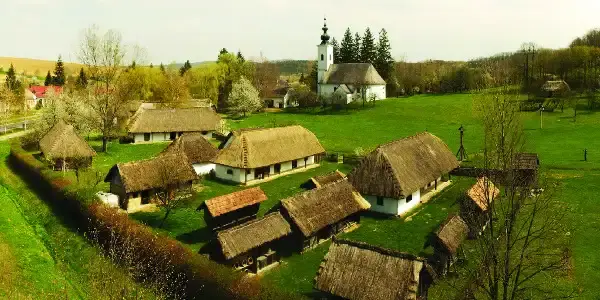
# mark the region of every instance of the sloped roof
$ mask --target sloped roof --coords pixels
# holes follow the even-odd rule
[[[63,91],[61,86],[32,86],[28,89],[37,97],[35,98],[43,98],[45,97],[48,90],[48,89],[52,88],[55,94],[59,94]]]
[[[302,126],[295,125],[283,127],[256,129],[247,129],[234,131],[227,142],[224,148],[220,150],[215,160],[215,163],[238,168],[254,168],[272,165],[278,163],[299,159],[317,154],[324,153],[324,149],[314,134]]]
[[[129,131],[131,133],[166,132],[189,132],[212,131],[216,130],[220,124],[221,117],[209,108],[175,108],[153,109],[145,109],[141,108],[135,115]]]
[[[353,214],[370,208],[370,204],[345,180],[341,180],[306,192],[301,193],[281,201],[283,207],[287,212],[292,220],[298,227],[304,236],[309,236],[328,225],[333,224]]]
[[[221,231],[217,234],[217,239],[220,245],[223,254],[226,259],[230,259],[264,244],[281,238],[291,233],[291,229],[289,223],[283,218],[279,212],[274,212],[264,216],[263,218],[250,221],[246,223],[238,225],[229,229]]]
[[[364,85],[385,85],[386,83],[384,79],[379,74],[372,64],[368,63],[344,63],[340,64],[332,64],[328,70],[324,75],[322,82],[324,84],[341,84]]]
[[[554,80],[550,81],[546,81],[542,86],[541,89],[544,91],[550,92],[561,91],[570,91],[570,87],[569,86],[565,81],[561,80]]]
[[[193,133],[186,133],[176,139],[165,149],[160,154],[163,155],[184,153],[192,164],[211,162],[217,155],[218,151],[207,139],[203,137],[201,133]]]
[[[346,177],[347,176],[338,170],[333,171],[335,172],[331,172],[323,175],[312,177],[311,180],[316,187],[318,188],[327,184],[328,184],[342,180],[346,178]]]
[[[61,120],[54,125],[42,138],[39,143],[40,149],[46,158],[67,158],[92,157],[96,155],[96,152],[91,148],[87,142],[76,133],[72,125],[66,123]]]
[[[205,206],[208,210],[211,216],[216,217],[235,210],[268,200],[267,197],[260,187],[255,187],[253,188],[247,189],[213,198],[205,201],[201,207]]]
[[[539,166],[539,159],[537,154],[535,153],[517,153],[514,158],[513,162],[513,166],[515,169],[524,170],[537,170]]]
[[[126,193],[137,192],[151,189],[164,187],[171,184],[183,183],[197,179],[198,177],[185,155],[163,155],[155,158],[118,164],[112,167],[106,177],[104,182],[108,182],[119,173]]]
[[[442,223],[436,232],[437,237],[448,252],[454,254],[460,246],[467,236],[468,232],[468,227],[461,217],[457,215],[451,215]]]
[[[359,165],[348,174],[348,179],[361,194],[380,196],[390,198],[403,198],[418,190],[422,187],[459,166],[457,159],[444,142],[437,137],[427,132],[423,132],[416,135],[382,145],[378,147],[364,158]]]
[[[488,207],[488,203],[490,203],[495,200],[498,195],[499,195],[500,191],[487,177],[483,176],[483,177],[478,178],[477,182],[467,191],[468,198],[472,200],[482,211],[486,211]]]
[[[424,259],[410,254],[373,246],[359,242],[340,240],[335,240],[331,245],[328,252],[322,262],[315,279],[315,289],[347,299],[364,300],[416,300],[421,272],[426,265]]]

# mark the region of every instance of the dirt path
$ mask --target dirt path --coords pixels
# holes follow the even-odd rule
[[[25,135],[31,131],[28,130],[24,130],[26,131],[21,131],[14,133],[9,134],[0,136],[0,141],[6,141],[13,138],[19,137]]]

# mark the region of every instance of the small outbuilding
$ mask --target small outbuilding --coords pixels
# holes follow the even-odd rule
[[[541,89],[545,94],[548,98],[557,97],[563,96],[570,91],[570,86],[563,80],[548,80],[550,81],[546,81],[542,86]]]
[[[344,231],[360,223],[360,213],[365,210],[369,209],[370,205],[352,186],[347,180],[342,180],[337,182],[325,185],[319,188],[307,191],[288,198],[281,201],[282,207],[282,214],[289,220],[293,227],[295,234],[294,239],[297,247],[302,250],[309,249],[330,238],[334,235]]]
[[[332,172],[323,175],[312,177],[310,180],[310,186],[313,188],[319,188],[325,185],[346,179],[346,175],[339,171],[340,170],[334,170],[336,171]]]
[[[132,118],[130,123],[129,134],[133,137],[134,143],[148,143],[155,142],[172,141],[185,133],[198,133],[207,138],[212,138],[213,133],[219,129],[221,118],[212,108],[196,107],[189,108],[181,108],[139,109]]]
[[[477,181],[466,193],[461,204],[461,217],[466,222],[469,227],[469,237],[475,237],[483,231],[489,222],[489,218],[487,213],[490,205],[494,202],[499,195],[500,191],[491,180],[484,176],[477,179]]]
[[[184,155],[163,155],[155,158],[144,160],[117,164],[110,169],[104,181],[110,183],[110,192],[119,196],[119,206],[123,209],[129,212],[134,212],[151,203],[156,200],[157,192],[161,192],[167,189],[175,191],[179,194],[187,194],[191,193],[192,182],[199,178]]]
[[[512,170],[516,172],[515,183],[520,186],[533,186],[537,184],[538,178],[537,178],[539,166],[540,165],[538,155],[535,153],[517,153],[513,160],[513,166]]]
[[[267,197],[260,187],[256,187],[220,196],[205,201],[197,209],[204,209],[204,219],[208,226],[216,230],[221,230],[256,218],[259,208],[261,202],[267,200]]]
[[[435,262],[435,267],[438,274],[446,274],[450,266],[457,260],[460,247],[466,238],[469,230],[467,225],[459,215],[450,215],[440,226],[436,232],[432,244],[434,249],[434,253],[433,257]]]
[[[295,125],[283,127],[247,129],[238,130],[231,133],[215,160],[215,174],[218,179],[245,184],[254,183],[269,177],[317,166],[325,151],[315,135],[304,127]]]
[[[171,143],[160,155],[166,154],[167,155],[171,154],[180,155],[182,152],[188,158],[189,162],[193,167],[195,171],[198,175],[204,175],[209,173],[215,169],[214,159],[218,153],[217,148],[212,145],[201,133],[184,133],[184,134]]]
[[[283,218],[279,212],[274,212],[264,216],[263,218],[253,220],[219,232],[218,231],[217,238],[221,251],[222,256],[226,263],[238,269],[244,269],[256,273],[273,264],[279,262],[280,258],[279,251],[286,238],[291,232],[291,228],[288,222]]]
[[[409,300],[426,299],[429,286],[432,281],[431,269],[427,264],[424,259],[410,254],[353,241],[335,239],[322,262],[315,278],[314,288],[322,293],[324,297],[359,300]]]
[[[56,170],[78,169],[91,166],[93,157],[96,156],[96,152],[91,148],[87,142],[76,133],[73,126],[61,120],[56,123],[39,141],[39,146],[43,157],[52,163],[52,167]]]
[[[419,204],[430,192],[434,193],[448,185],[449,178],[449,172],[458,167],[459,163],[453,153],[441,139],[427,132],[423,132],[413,136],[381,145],[365,157],[348,175],[348,179],[371,205],[371,210],[382,213],[394,215],[402,215]]]

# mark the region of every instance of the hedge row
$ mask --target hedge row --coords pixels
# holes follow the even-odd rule
[[[216,263],[192,251],[177,241],[165,235],[157,234],[147,227],[131,219],[124,213],[88,199],[68,189],[73,183],[56,172],[49,170],[38,160],[21,148],[20,141],[12,141],[9,163],[12,168],[29,182],[30,187],[44,198],[63,221],[99,244],[111,259],[129,270],[137,280],[155,285],[169,298],[202,299],[288,299],[299,298],[299,295],[292,295],[276,287],[270,286],[258,280],[246,277],[228,267]]]

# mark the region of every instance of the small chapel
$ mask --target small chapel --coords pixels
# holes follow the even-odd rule
[[[318,46],[318,78],[318,88],[317,92],[319,96],[326,97],[330,97],[334,95],[341,97],[348,103],[360,99],[370,100],[373,99],[378,100],[386,98],[386,83],[371,63],[347,63],[335,64],[333,54],[333,46],[329,43],[330,37],[327,32],[326,18],[322,29],[321,42]]]

